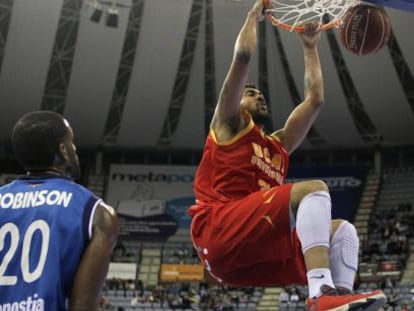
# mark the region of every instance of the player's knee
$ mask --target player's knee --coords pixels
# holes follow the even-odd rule
[[[299,205],[303,200],[303,199],[312,195],[312,194],[316,194],[329,197],[330,198],[328,185],[324,181],[320,180],[312,180],[310,181],[298,182],[292,187],[291,196],[291,207],[294,213],[296,212]]]
[[[299,199],[303,199],[306,195],[316,192],[321,191],[329,192],[329,189],[327,185],[324,181],[320,180],[311,180],[309,181],[299,182],[294,185],[292,191],[294,193],[296,193],[299,198]]]
[[[331,250],[334,251],[336,250],[343,263],[347,266],[352,269],[357,270],[358,262],[359,240],[356,229],[354,225],[345,220],[334,220],[332,223],[333,226],[331,244]]]
[[[328,186],[324,181],[320,180],[310,180],[312,181],[308,181],[304,182],[306,183],[305,187],[308,189],[309,193],[314,192],[320,191],[324,191],[329,192],[329,190]]]
[[[333,237],[337,230],[341,225],[342,224],[347,221],[344,219],[332,219],[332,223],[331,238]],[[353,226],[352,223],[351,225]]]
[[[355,226],[346,220],[342,219],[333,219],[332,222],[332,239],[334,239],[336,235],[340,237],[345,234],[346,235],[352,236],[353,239],[355,239],[359,240],[357,232]]]

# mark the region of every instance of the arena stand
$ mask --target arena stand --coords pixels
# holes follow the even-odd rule
[[[164,283],[159,280],[160,264],[195,264],[199,262],[192,252],[192,247],[188,232],[180,231],[164,243],[121,240],[113,255],[113,263],[135,264],[134,274],[125,278],[109,277],[103,290],[103,308],[110,310],[208,310],[304,310],[304,302],[307,292],[307,287],[295,286],[284,288],[256,288],[236,289],[220,286],[212,282],[174,282]],[[391,164],[384,169],[375,172],[372,168],[366,181],[354,221],[361,239],[360,270],[357,291],[363,291],[378,288],[383,288],[389,298],[389,305],[383,310],[414,310],[414,239],[413,235],[414,221],[414,155],[405,163],[399,163],[399,154],[391,150]],[[83,163],[84,171],[82,182],[93,190],[96,194],[105,198],[107,183],[107,169],[96,170],[93,162]],[[331,158],[321,153],[321,156],[300,155],[292,160],[307,165],[326,163],[332,164]],[[16,167],[9,165],[9,159],[2,175],[5,183],[23,172]],[[359,164],[362,158],[362,163],[374,167],[371,154],[367,157],[356,155],[347,165]],[[196,157],[188,163],[196,164]],[[144,163],[153,164],[147,158]],[[293,291],[297,294],[291,298]],[[185,164],[184,160],[178,163]]]
[[[364,238],[361,244],[362,249],[361,256],[361,260],[364,264],[361,268],[361,279],[367,281],[378,281],[385,277],[388,277],[395,281],[406,281],[412,279],[412,271],[409,266],[405,269],[408,261],[408,265],[411,261],[410,250],[412,251],[414,242],[413,237],[414,211],[412,206],[414,202],[414,195],[412,192],[414,185],[414,173],[413,168],[408,168],[404,169],[389,169],[384,171],[381,177],[381,190],[374,200],[376,201],[372,208],[368,219],[365,224],[367,226],[357,228],[367,234],[360,232],[360,236]]]
[[[123,280],[119,286],[109,279],[104,294],[110,302],[107,307],[116,310],[277,310],[291,311],[296,310],[304,310],[307,291],[307,286],[294,286],[283,288],[260,288],[236,289],[218,285],[212,282],[179,282],[167,283],[160,281],[160,264],[199,264],[198,258],[194,253],[188,233],[181,230],[166,243],[155,243],[127,241],[123,242],[125,250],[116,252],[118,257],[113,259],[128,262],[137,262],[136,280]],[[414,168],[410,167],[403,169],[387,168],[381,174],[376,174],[371,171],[367,176],[363,191],[354,221],[361,239],[359,276],[356,291],[364,291],[382,288],[388,296],[388,306],[383,310],[413,310],[414,293],[413,286],[414,260],[414,240],[413,235],[414,211],[412,207],[414,202]]]
[[[126,264],[136,262],[136,279],[113,277],[108,277],[103,293],[106,301],[104,308],[108,310],[147,310],[170,310],[184,311],[195,310],[255,310],[262,295],[262,290],[254,288],[238,289],[218,285],[214,280],[179,282],[163,282],[160,271],[163,264],[190,265],[198,265],[199,261],[195,254],[191,243],[168,242],[164,243],[145,242],[137,244],[129,242],[117,246],[112,261],[112,265],[120,261]],[[140,253],[134,252],[134,248],[140,248]],[[112,274],[110,270],[109,276]]]

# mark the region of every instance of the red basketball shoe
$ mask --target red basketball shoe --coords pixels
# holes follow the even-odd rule
[[[360,294],[347,294],[343,295],[339,294],[337,290],[326,285],[321,286],[322,296],[315,298],[308,298],[306,301],[306,310],[311,311],[344,311],[348,310],[357,311],[378,311],[379,308],[384,305],[386,298],[385,294],[379,290],[373,292]]]

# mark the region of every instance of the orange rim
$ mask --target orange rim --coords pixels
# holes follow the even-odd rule
[[[276,19],[273,15],[269,14],[266,14],[267,19],[275,26],[279,27],[286,30],[298,32],[304,32],[304,27],[302,26],[293,26],[282,22]],[[321,25],[320,30],[327,30],[332,28],[340,24],[341,23],[341,19],[335,19],[326,24]],[[264,0],[264,2],[268,2],[268,0]]]

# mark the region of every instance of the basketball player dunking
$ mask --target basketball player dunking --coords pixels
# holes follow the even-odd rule
[[[328,187],[323,181],[316,180],[284,185],[289,163],[288,155],[300,145],[320,112],[324,101],[322,76],[317,47],[320,37],[316,23],[305,23],[305,32],[299,35],[303,46],[305,66],[305,100],[292,111],[283,128],[269,135],[263,132],[260,122],[269,117],[267,105],[263,93],[251,85],[246,85],[250,60],[256,49],[256,24],[264,18],[262,0],[257,0],[248,14],[236,41],[233,59],[222,88],[211,124],[211,129],[205,144],[203,156],[197,171],[194,187],[197,201],[189,210],[192,217],[191,231],[193,242],[201,260],[211,275],[221,282],[235,286],[262,286],[300,284],[309,284],[308,310],[345,310],[358,305],[364,310],[376,310],[385,302],[385,295],[380,291],[362,294],[352,294],[353,284],[358,263],[359,240],[353,225],[344,220],[331,220],[331,200]]]
[[[53,112],[39,111],[30,113],[19,119],[13,129],[12,142],[15,155],[27,171],[27,174],[0,188],[0,310],[16,310],[93,311],[98,310],[101,289],[106,277],[110,258],[118,233],[118,224],[117,217],[113,209],[87,189],[71,180],[80,175],[79,162],[73,140],[72,129],[64,118]]]

